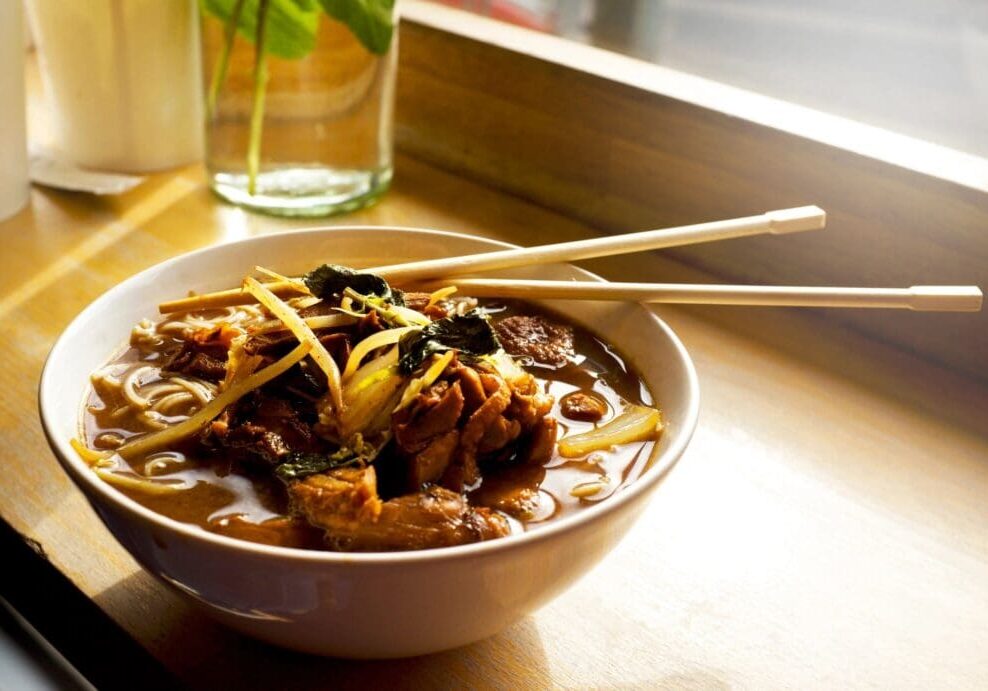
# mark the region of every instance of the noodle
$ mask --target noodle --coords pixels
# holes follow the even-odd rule
[[[94,373],[81,431],[91,448],[72,443],[97,475],[155,512],[226,535],[290,546],[375,551],[449,546],[507,535],[518,527],[508,516],[528,525],[607,497],[624,481],[629,451],[637,469],[640,445],[654,442],[659,432],[659,412],[644,407],[642,383],[598,339],[537,315],[513,314],[518,308],[508,303],[479,308],[476,299],[455,297],[453,286],[411,297],[407,303],[381,278],[326,264],[315,296],[297,282],[268,270],[258,269],[276,282],[245,278],[246,289],[168,303],[177,307],[156,324],[145,318],[131,328],[130,347]],[[599,424],[557,422],[550,386],[557,382],[580,414],[581,396],[595,398],[598,372],[617,384]],[[579,366],[568,353],[606,364],[539,378],[526,371],[500,338],[509,338],[521,358],[547,349],[546,368],[563,352],[566,368]],[[601,448],[588,459],[566,462],[569,453]],[[359,513],[366,506],[381,506],[382,516]],[[260,304],[236,305],[229,301],[253,299]],[[590,382],[573,393],[573,381]]]

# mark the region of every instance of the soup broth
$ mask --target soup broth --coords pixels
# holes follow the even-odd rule
[[[126,457],[116,456],[117,467],[105,474],[127,496],[157,513],[210,532],[260,543],[311,549],[368,549],[356,541],[326,539],[333,531],[301,516],[283,478],[276,477],[268,466],[242,454],[241,447],[217,446],[215,435],[225,431],[222,416],[205,429],[164,448]],[[224,385],[192,367],[181,366],[200,375],[177,377],[174,371],[191,341],[227,328],[268,336],[273,316],[258,305],[244,305],[172,314],[157,323],[145,321],[135,327],[129,346],[93,376],[93,386],[83,412],[82,429],[86,446],[111,455],[128,442],[180,423],[215,398]],[[557,444],[538,463],[519,460],[523,444],[479,455],[480,476],[458,488],[469,507],[483,507],[504,520],[510,533],[533,530],[604,500],[639,477],[647,467],[658,434],[649,438],[599,449],[574,457],[563,457]],[[612,347],[595,335],[557,315],[518,301],[485,301],[478,306],[498,334],[514,318],[538,317],[538,324],[559,325],[570,333],[572,347],[563,361],[543,362],[522,354],[514,360],[552,400],[550,413],[556,439],[564,439],[605,425],[630,406],[654,406],[653,398],[642,379]],[[392,471],[408,461],[399,434],[386,440],[372,464],[377,470],[377,487],[384,502],[409,492],[448,484],[447,476],[408,488],[403,472]],[[290,377],[316,379],[312,365],[299,364],[250,396],[261,396],[277,384],[279,396],[302,408],[316,406],[318,380],[311,390],[278,381]],[[322,334],[328,348],[343,364],[354,345],[332,351],[333,336]],[[318,430],[315,413],[305,412],[298,418]],[[444,309],[464,311],[463,303],[449,301]],[[443,546],[412,542],[406,547]],[[290,346],[279,345],[270,350],[279,353]],[[389,541],[384,549],[403,549]],[[319,312],[310,305],[298,311]],[[363,327],[348,325],[348,334]],[[203,357],[201,367],[214,364]],[[277,338],[290,339],[282,330]]]

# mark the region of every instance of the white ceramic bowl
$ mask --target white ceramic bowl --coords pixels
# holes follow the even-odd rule
[[[555,597],[600,560],[628,530],[667,471],[682,454],[696,425],[699,387],[690,357],[674,333],[646,309],[630,304],[554,301],[548,304],[613,342],[644,377],[660,405],[667,424],[649,470],[633,485],[596,506],[531,532],[483,543],[417,552],[357,554],[306,551],[248,543],[209,533],[158,515],[129,499],[102,481],[75,455],[68,442],[76,433],[90,373],[115,353],[137,320],[155,315],[155,304],[192,290],[207,291],[235,286],[249,268],[259,263],[285,273],[300,273],[323,261],[364,267],[498,249],[507,245],[464,235],[411,229],[352,227],[282,233],[207,248],[161,263],[121,283],[93,302],[70,324],[51,350],[40,383],[40,413],[45,432],[56,456],[116,538],[144,567],[217,619],[246,634],[293,649],[332,656],[367,658],[411,656],[452,648],[490,636]],[[563,279],[596,277],[567,264],[500,272],[507,276]]]

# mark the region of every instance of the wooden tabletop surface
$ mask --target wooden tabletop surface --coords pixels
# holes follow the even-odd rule
[[[220,203],[207,190],[201,168],[193,167],[152,177],[133,192],[111,199],[35,188],[29,208],[0,225],[0,347],[5,363],[0,370],[0,518],[44,553],[49,568],[63,575],[183,682],[202,688],[430,687],[571,688],[986,688],[988,675],[988,391],[943,369],[787,310],[659,309],[684,340],[698,366],[702,392],[701,424],[684,458],[655,495],[645,515],[607,560],[560,598],[493,638],[462,649],[406,661],[356,662],[305,657],[250,641],[211,622],[138,567],[110,536],[48,451],[36,415],[36,389],[44,356],[61,330],[91,299],[134,272],[189,249],[310,224],[259,217]],[[450,229],[525,244],[589,237],[593,229],[410,159],[399,158],[395,187],[378,206],[327,224],[388,224]],[[609,277],[697,277],[687,268],[653,255],[587,263]],[[65,624],[86,629],[86,620]]]

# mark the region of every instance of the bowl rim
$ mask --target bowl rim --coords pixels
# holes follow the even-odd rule
[[[123,511],[128,517],[213,548],[298,562],[330,565],[355,564],[386,566],[475,557],[503,550],[523,548],[578,529],[590,522],[601,520],[649,490],[667,474],[683,454],[695,431],[699,415],[699,384],[693,361],[677,334],[651,310],[639,303],[639,307],[669,339],[678,354],[686,372],[688,405],[678,437],[638,480],[593,506],[540,528],[491,540],[456,546],[394,552],[336,552],[261,544],[213,533],[154,512],[98,478],[65,440],[55,432],[57,427],[47,403],[46,390],[50,385],[55,362],[64,357],[78,324],[88,312],[126,292],[147,273],[163,270],[194,256],[220,251],[226,247],[263,241],[281,237],[366,231],[394,231],[477,240],[491,245],[491,249],[512,249],[520,246],[495,239],[450,231],[392,225],[343,225],[311,227],[255,236],[211,245],[175,256],[141,270],[107,290],[84,307],[63,330],[47,355],[39,381],[38,405],[44,436],[61,466],[76,483],[82,483],[103,500]],[[592,279],[607,282],[603,277],[571,264],[567,264]],[[90,502],[95,503],[88,492],[84,492]]]

